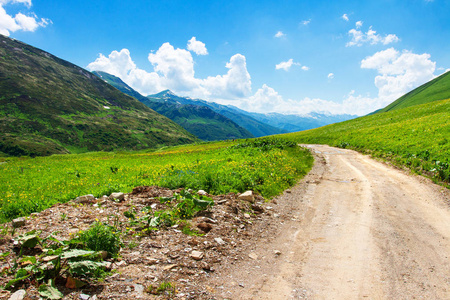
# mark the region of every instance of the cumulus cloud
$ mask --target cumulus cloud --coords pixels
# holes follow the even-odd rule
[[[328,79],[333,79],[334,77],[334,73],[329,73],[327,76]]]
[[[361,68],[366,69],[374,69],[380,74],[375,77],[375,85],[379,91],[379,98],[386,99],[386,101],[392,101],[409,91],[434,78],[434,72],[436,68],[436,63],[430,60],[430,54],[416,54],[409,51],[404,51],[401,53],[393,48],[377,52],[373,55],[368,57],[361,61]]]
[[[148,59],[153,67],[153,71],[151,72],[138,68],[132,59],[128,49],[123,49],[120,51],[114,51],[107,57],[102,54],[93,62],[86,67],[92,71],[103,71],[119,77],[126,83],[139,92],[145,95],[152,94],[168,88],[178,94],[207,99],[211,97],[225,99],[234,99],[248,96],[251,92],[251,79],[246,66],[246,59],[244,55],[237,54],[231,57],[229,62],[225,66],[228,70],[227,74],[201,79],[195,77],[194,62],[191,52],[184,49],[175,48],[169,43],[164,43],[156,52],[152,52],[148,55]]]
[[[285,37],[287,35],[285,34],[281,31],[279,31],[273,36],[277,38]]]
[[[22,13],[17,13],[14,17],[8,14],[3,6],[4,5],[10,3],[15,4],[13,3],[25,4],[29,9],[32,5],[31,0],[0,0],[0,34],[7,36],[9,36],[11,32],[15,32],[20,30],[25,31],[34,32],[37,28],[41,27],[45,27],[52,22],[48,19],[43,18],[39,19],[35,14],[31,12],[28,16]]]
[[[285,62],[281,62],[274,67],[278,70],[281,69],[288,71],[292,66],[293,65],[301,65],[298,63],[294,63],[292,58]]]
[[[357,46],[361,46],[366,43],[374,45],[381,43],[385,45],[399,41],[399,38],[394,34],[390,34],[383,36],[379,34],[370,26],[367,32],[364,32],[360,30],[363,24],[362,20],[355,23],[356,28],[349,30],[348,34],[352,38],[346,45],[346,47]]]
[[[191,51],[192,51],[198,55],[207,55],[208,53],[205,44],[200,41],[198,41],[197,42],[196,37],[192,37],[188,42],[187,49]]]
[[[301,68],[303,69],[301,70],[308,71],[310,68],[306,66],[302,66]]]
[[[349,21],[349,18],[347,14],[343,14],[341,18],[346,21]]]

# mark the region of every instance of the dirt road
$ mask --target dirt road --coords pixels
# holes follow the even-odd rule
[[[449,193],[447,189],[437,186],[418,176],[412,176],[353,151],[315,145],[310,147],[316,156],[316,165],[310,174],[290,192],[279,197],[275,206],[276,232],[272,238],[264,235],[243,251],[241,260],[221,271],[212,278],[211,289],[218,299],[435,299],[450,299],[450,224]]]

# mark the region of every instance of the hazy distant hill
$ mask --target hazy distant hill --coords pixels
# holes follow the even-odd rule
[[[113,75],[103,72],[93,72],[98,76],[121,91],[129,95],[134,97],[149,107],[172,120],[194,135],[203,140],[208,141],[231,139],[253,138],[254,136],[248,131],[229,119],[217,113],[208,107],[204,106],[189,104],[184,104],[172,101],[165,101],[165,98],[178,97],[169,91],[158,94],[162,97],[155,98],[149,97],[145,97],[130,87],[119,78]]]
[[[86,70],[29,45],[0,35],[0,151],[12,155],[46,155],[56,153],[78,152],[95,150],[138,149],[195,142],[196,138],[167,118],[155,112],[135,99],[120,92]]]
[[[450,71],[449,71],[415,89],[406,94],[395,101],[386,107],[376,112],[378,113],[381,112],[385,112],[417,105],[435,101],[439,100],[450,99]]]

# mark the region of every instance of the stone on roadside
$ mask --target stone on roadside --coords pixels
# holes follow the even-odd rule
[[[123,201],[125,198],[125,194],[121,192],[115,192],[117,193],[112,193],[109,197],[110,200],[116,200]]]
[[[203,190],[200,190],[196,193],[199,195],[201,195],[206,196],[207,194],[207,192]]]
[[[25,218],[21,217],[20,217],[18,218],[17,218],[13,220],[12,221],[12,226],[15,228],[21,227],[25,226],[26,222]]]
[[[224,245],[225,243],[225,242],[222,238],[218,237],[219,238],[214,238],[215,241],[220,245]]]
[[[203,252],[194,250],[194,252],[193,250],[189,256],[195,260],[200,260],[204,257],[204,253]]]
[[[248,255],[251,259],[256,260],[258,259],[258,255],[255,253],[253,252]]]
[[[85,195],[77,197],[74,201],[75,203],[79,203],[81,204],[93,202],[95,199],[95,197],[91,194],[87,194],[89,195]]]
[[[244,218],[249,219],[251,218],[250,214],[246,213],[244,213]]]
[[[238,196],[238,199],[241,200],[247,201],[253,203],[254,201],[254,196],[252,191],[247,191],[243,193]]]
[[[18,290],[13,294],[10,296],[9,300],[23,300],[26,294],[26,291],[22,289],[21,289],[19,290]]]
[[[281,255],[281,251],[277,250],[274,250],[274,254],[278,256]]]

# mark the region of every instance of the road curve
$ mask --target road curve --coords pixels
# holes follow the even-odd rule
[[[292,193],[285,194],[277,200],[281,209],[289,211],[283,220],[279,222],[279,233],[271,239],[259,239],[251,249],[259,256],[257,262],[248,259],[230,270],[228,276],[230,283],[241,282],[241,288],[226,283],[222,285],[222,298],[239,299],[450,299],[450,215],[448,190],[431,183],[422,177],[410,175],[353,151],[318,145],[308,145],[316,157],[315,167],[299,186],[292,189]],[[280,251],[282,255],[274,255],[274,250]]]

